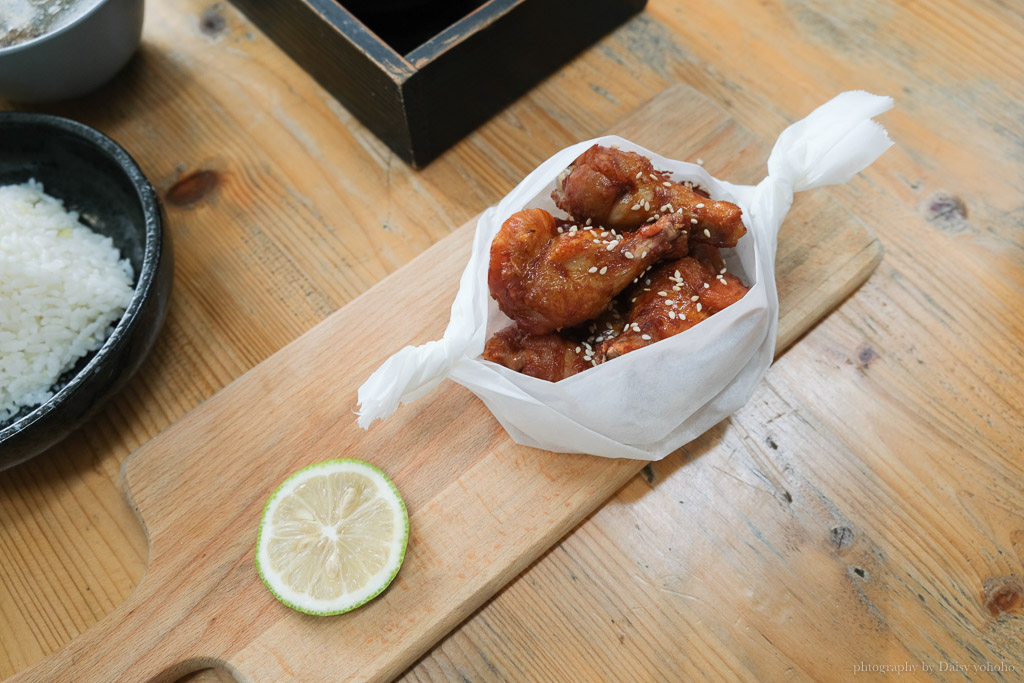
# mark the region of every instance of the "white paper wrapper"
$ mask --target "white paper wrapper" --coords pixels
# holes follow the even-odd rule
[[[401,404],[421,398],[447,377],[476,393],[517,443],[548,450],[648,460],[660,460],[731,414],[746,402],[773,359],[778,319],[778,304],[774,273],[777,233],[790,207],[794,192],[845,182],[876,159],[892,144],[883,128],[870,119],[892,108],[892,99],[852,90],[841,94],[782,132],[768,160],[768,176],[756,186],[738,186],[712,177],[699,165],[667,159],[624,139],[610,135],[582,142],[559,152],[539,166],[498,204],[485,212],[478,222],[471,258],[463,274],[444,338],[418,347],[406,347],[386,361],[359,389],[359,424],[366,429],[375,419],[387,417]],[[651,159],[655,168],[671,172],[675,181],[691,180],[709,191],[713,199],[731,201],[741,207],[747,231],[732,254],[725,252],[727,267],[752,288],[742,299],[685,332],[624,355],[556,383],[533,378],[479,358],[488,337],[510,323],[488,293],[489,246],[504,220],[525,207],[539,207],[561,216],[550,198],[558,174],[594,143],[640,152]]]

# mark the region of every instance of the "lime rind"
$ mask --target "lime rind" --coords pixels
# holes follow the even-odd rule
[[[377,597],[393,582],[403,564],[407,549],[410,528],[408,511],[403,499],[394,483],[382,470],[371,463],[361,460],[349,458],[341,458],[313,463],[293,473],[281,483],[268,499],[264,507],[257,535],[255,557],[256,570],[262,582],[276,599],[287,607],[302,613],[317,616],[331,616],[346,613],[361,607]],[[333,469],[339,466],[350,466],[354,471],[369,470],[388,486],[400,509],[402,527],[401,542],[394,565],[386,579],[380,582],[377,588],[359,600],[344,604],[336,609],[318,609],[300,605],[282,595],[268,578],[261,561],[264,531],[269,514],[281,493],[289,489],[296,480],[307,479],[315,469]]]

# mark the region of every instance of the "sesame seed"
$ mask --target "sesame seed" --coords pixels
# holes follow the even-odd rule
[[[702,304],[698,302],[696,306],[696,309],[699,313],[702,309]]]
[[[666,297],[667,296],[667,292],[663,290],[659,291],[657,293],[658,296]]]
[[[598,270],[596,266],[592,266],[588,271],[590,273],[594,273]]]
[[[681,291],[681,287],[678,285],[676,285],[672,287],[672,290],[677,292],[680,291]]]
[[[682,320],[686,320],[686,318],[685,314],[680,313],[679,316],[680,319]]]
[[[580,346],[576,346],[575,348],[575,352],[578,353],[580,353],[582,350]]]
[[[647,257],[648,253],[647,251],[643,251],[641,254],[641,257],[642,259]]]
[[[670,319],[674,319],[676,318],[676,314],[675,311],[670,311],[669,314]]]
[[[610,234],[606,231],[603,231],[600,233],[601,237],[606,237]]]
[[[649,201],[644,200],[644,209],[645,211],[649,211],[650,209],[650,205]]]
[[[562,227],[558,227],[557,230],[558,233],[561,234],[563,233],[563,229]]]
[[[724,267],[720,270],[720,274],[725,274],[727,271],[726,267]]]
[[[638,179],[642,178],[643,174],[643,172],[639,170],[635,177],[637,179]]]
[[[665,187],[671,187],[672,185],[673,184],[667,181],[666,181],[661,184]]]
[[[704,288],[708,288],[710,287],[708,283],[704,282],[706,283],[703,283]]]
[[[699,221],[695,218],[691,218],[690,221],[691,224],[697,224],[698,222]]]
[[[681,277],[681,273],[678,269],[674,271],[674,273],[673,277],[677,279],[678,279]]]
[[[710,238],[711,236],[709,229],[705,228],[703,232],[705,237],[706,237]]]
[[[696,203],[696,208],[699,209],[704,208],[705,205],[702,203],[698,203],[697,205]]]
[[[667,297],[664,301],[664,304],[670,306],[674,305],[674,303],[671,299],[667,299]]]
[[[652,284],[651,283],[650,277],[645,279],[645,284],[648,285]]]
[[[654,180],[658,180],[659,179],[657,175],[653,173],[649,173],[649,177]]]
[[[632,323],[632,329],[637,332],[640,332],[640,328],[638,324],[636,323]]]
[[[623,254],[627,259],[633,259],[634,255],[629,251],[624,251]]]
[[[592,222],[592,219],[590,218],[589,217],[586,221],[585,225],[590,226]]]
[[[599,274],[603,275],[607,273],[608,268],[607,266],[603,266],[599,271]]]
[[[659,212],[665,212],[671,209],[671,205],[667,204],[660,206]]]
[[[680,214],[684,213],[682,208],[678,208],[675,213]]]
[[[631,210],[635,210],[634,211],[638,210],[642,208],[641,204],[637,203],[631,207]]]
[[[696,162],[698,165],[703,166],[704,162],[705,161],[701,158],[698,158]]]
[[[695,295],[691,296],[691,302],[695,302],[699,301],[699,296]]]
[[[651,336],[648,334],[643,334],[642,336],[641,334],[641,339],[646,340],[651,340]]]

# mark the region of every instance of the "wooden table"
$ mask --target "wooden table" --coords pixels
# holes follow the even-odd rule
[[[99,416],[47,455],[0,474],[0,677],[7,677],[52,653],[122,602],[141,577],[146,561],[146,535],[120,492],[119,466],[130,453],[178,418],[502,196],[528,171],[560,147],[594,135],[671,84],[685,83],[704,93],[766,140],[841,90],[861,88],[896,98],[896,109],[882,118],[897,147],[832,195],[874,230],[886,249],[885,260],[866,284],[780,358],[745,409],[678,453],[649,467],[411,668],[407,680],[680,680],[689,678],[835,680],[904,676],[1008,681],[1024,678],[1024,389],[1024,250],[1024,48],[1024,16],[1000,3],[688,3],[653,0],[643,12],[420,172],[405,166],[229,5],[186,0],[150,0],[141,52],[112,84],[80,101],[34,108],[77,118],[127,144],[166,201],[176,254],[175,291],[167,325],[144,370]],[[232,680],[225,672],[204,671],[195,680]]]

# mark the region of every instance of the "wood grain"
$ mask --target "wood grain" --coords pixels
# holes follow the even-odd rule
[[[138,583],[146,560],[146,537],[119,489],[118,466],[132,450],[239,375],[493,203],[538,162],[569,143],[596,135],[649,98],[678,81],[707,95],[758,138],[767,139],[842,89],[861,88],[896,97],[897,108],[882,119],[897,145],[863,174],[829,194],[867,224],[885,246],[886,257],[869,281],[779,359],[751,405],[699,442],[630,483],[407,672],[409,680],[579,680],[588,672],[607,680],[851,680],[856,664],[928,664],[898,679],[965,680],[951,664],[1016,666],[1016,672],[968,672],[972,680],[1017,680],[1024,667],[1017,583],[1024,574],[1024,513],[1020,501],[1024,425],[1021,215],[1024,19],[1018,6],[989,0],[919,3],[728,0],[705,4],[660,0],[527,94],[425,169],[413,173],[229,6],[207,0],[148,2],[142,52],[123,74],[94,97],[43,109],[88,122],[125,143],[163,193],[198,173],[215,172],[218,184],[191,202],[167,205],[178,258],[177,287],[166,333],[142,374],[100,416],[47,456],[0,475],[0,679],[37,662],[112,611]],[[895,680],[896,674],[860,672],[857,680]],[[232,680],[231,675],[207,671],[194,680]]]
[[[352,410],[358,385],[395,350],[442,336],[476,227],[472,221],[231,384],[138,450],[123,466],[125,488],[146,528],[150,547],[149,565],[140,586],[111,615],[52,657],[24,673],[24,679],[169,680],[214,662],[245,680],[392,679],[638,472],[643,462],[550,454],[515,445],[469,392],[448,384],[367,433],[356,426]],[[410,509],[411,536],[405,564],[393,588],[366,608],[337,619],[314,619],[279,606],[261,584],[252,561],[256,527],[267,496],[288,474],[307,464],[337,456],[371,460],[394,478]],[[818,255],[809,260],[780,238],[780,262],[791,265],[793,273],[779,272],[784,291],[807,311],[827,311],[876,266],[881,254],[877,241],[857,222],[823,196],[795,212]],[[767,155],[767,148],[726,118],[721,109],[688,87],[668,89],[611,129],[669,156],[732,159]],[[785,345],[816,321],[806,316],[787,315],[780,338]],[[409,296],[420,293],[431,295],[410,307]],[[849,273],[856,282],[836,281],[835,273]],[[793,242],[800,253],[807,247],[802,239]],[[695,134],[680,135],[685,125]]]
[[[994,3],[903,4],[790,2],[654,3],[628,39],[607,48],[626,63],[638,53],[664,78],[678,78],[713,96],[750,129],[766,136],[780,119],[793,120],[839,89],[863,88],[896,96],[897,107],[884,121],[897,146],[859,177],[831,193],[866,222],[886,246],[886,258],[866,285],[778,360],[752,401],[728,421],[675,456],[652,466],[405,674],[402,681],[603,679],[608,680],[993,680],[1020,681],[1024,667],[1020,577],[1024,574],[1024,510],[1021,505],[1024,408],[1019,341],[1024,335],[1021,230],[1022,162],[1020,128],[1005,121],[1021,115],[1022,47],[1012,36],[1023,28],[1020,9]]]

